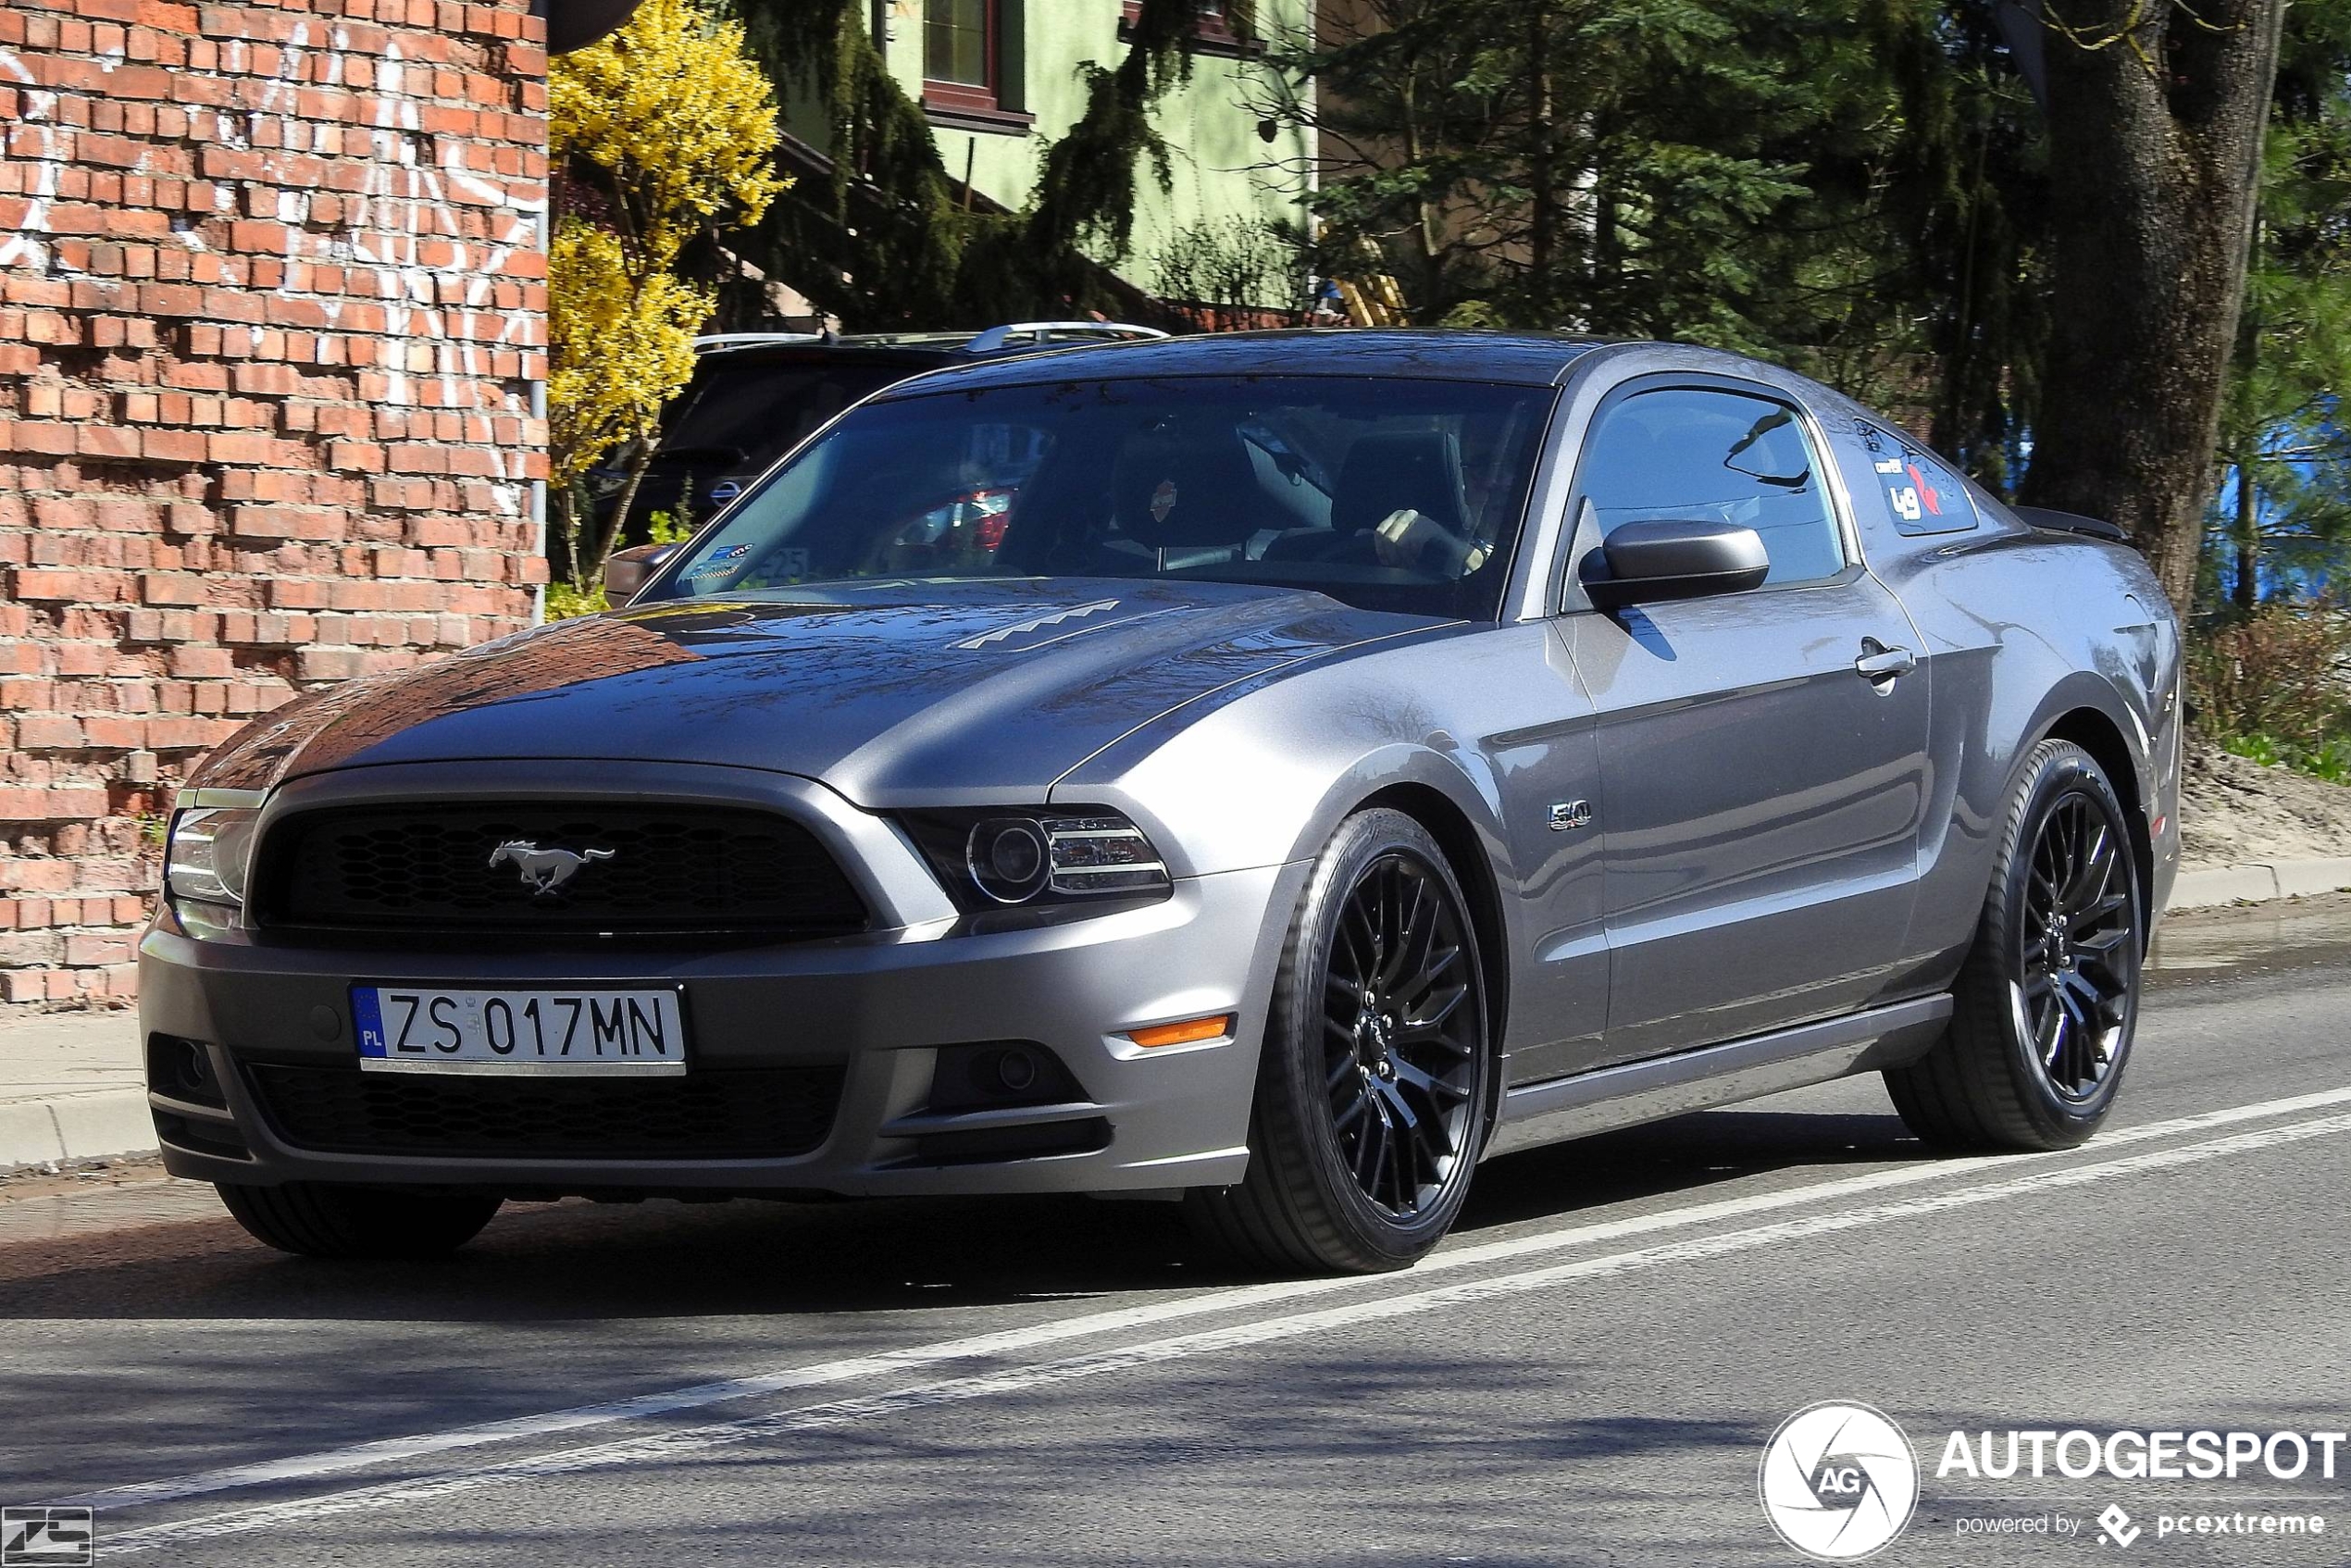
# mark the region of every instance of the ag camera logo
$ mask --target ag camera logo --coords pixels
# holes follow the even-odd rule
[[[1782,1424],[1766,1444],[1759,1473],[1759,1492],[1766,1517],[1783,1541],[1808,1558],[1825,1562],[1857,1562],[1876,1553],[1897,1537],[1909,1522],[1917,1500],[1919,1471],[1914,1450],[1897,1425],[1872,1406],[1842,1401],[1823,1401],[1800,1410]]]

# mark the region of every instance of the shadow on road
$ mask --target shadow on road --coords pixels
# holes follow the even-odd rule
[[[1502,1157],[1481,1167],[1468,1207],[1454,1234],[1571,1214],[1578,1211],[1676,1194],[1712,1184],[1785,1168],[1881,1164],[1919,1159],[1923,1151],[1893,1114],[1834,1114],[1733,1109],[1698,1114]]]
[[[720,1205],[513,1205],[463,1254],[434,1265],[339,1265],[283,1258],[251,1241],[230,1222],[163,1225],[0,1246],[0,1319],[406,1321],[455,1325],[889,1313],[1197,1288],[1239,1277],[1191,1239],[1170,1204],[1039,1199],[888,1201],[816,1206],[742,1201]],[[1505,1157],[1485,1165],[1457,1234],[1466,1238],[1617,1204],[1660,1201],[1773,1171],[1915,1160],[1920,1152],[1872,1086],[1848,1085],[1805,1092],[1818,1100],[1718,1111]],[[2158,985],[2184,989],[2276,968],[2275,984],[2297,983],[2292,972],[2351,953],[2351,894],[2252,909],[2185,912],[2167,921],[2156,958]]]
[[[768,1202],[513,1205],[456,1258],[428,1263],[336,1263],[283,1257],[251,1241],[230,1222],[168,1225],[0,1248],[0,1320],[69,1317],[107,1320],[298,1319],[482,1323],[885,1312],[1088,1297],[1225,1284],[1242,1276],[1188,1235],[1174,1204],[1065,1199],[895,1200],[821,1205]],[[1723,1111],[1505,1157],[1485,1166],[1458,1232],[1462,1236],[1678,1193],[1775,1169],[1906,1160],[1919,1152],[1892,1115]]]

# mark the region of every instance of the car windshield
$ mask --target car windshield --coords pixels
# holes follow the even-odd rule
[[[650,589],[649,599],[765,591],[858,580],[1030,577],[1190,579],[1313,589],[1358,607],[1452,617],[1492,618],[1521,523],[1552,389],[1383,378],[1253,377],[1103,380],[1022,385],[896,398],[858,409],[765,481]]]

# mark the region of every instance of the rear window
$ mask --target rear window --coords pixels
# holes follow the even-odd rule
[[[1897,530],[1909,535],[1930,535],[1974,529],[1979,521],[1964,484],[1940,459],[1900,434],[1866,421],[1857,421],[1857,432],[1871,465],[1879,494]]]
[[[728,365],[715,358],[704,361],[666,417],[655,463],[729,473],[746,473],[765,468],[848,406],[874,392],[918,372],[914,367],[845,364],[788,365]]]

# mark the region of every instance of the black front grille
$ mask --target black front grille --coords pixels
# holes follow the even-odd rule
[[[869,917],[855,890],[822,844],[802,825],[768,812],[728,807],[554,802],[347,807],[296,815],[272,828],[259,853],[255,916],[266,926],[445,934],[754,932],[803,940],[865,930]]]
[[[254,1064],[246,1070],[256,1097],[274,1129],[292,1146],[323,1151],[495,1158],[775,1158],[804,1154],[822,1143],[831,1126],[845,1075],[840,1067],[801,1067],[697,1072],[682,1077],[532,1079],[367,1073],[355,1068]]]

